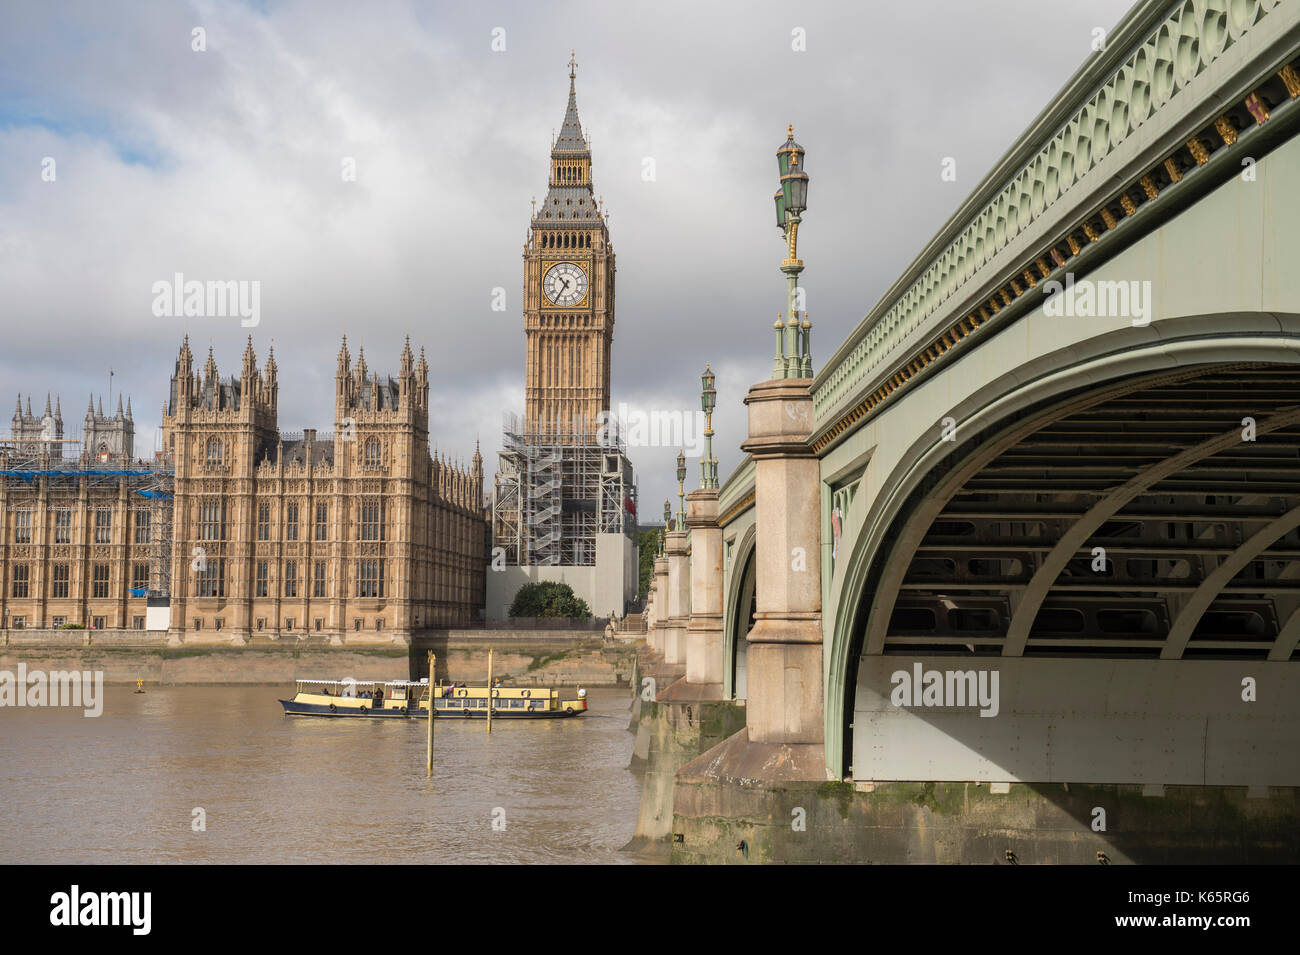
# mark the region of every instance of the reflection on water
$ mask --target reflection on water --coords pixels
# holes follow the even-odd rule
[[[618,850],[634,833],[641,779],[627,768],[632,745],[626,690],[590,690],[588,715],[568,720],[495,721],[490,738],[483,723],[436,722],[434,779],[425,779],[425,721],[284,718],[276,698],[291,695],[289,687],[163,687],[136,696],[130,687],[106,687],[103,716],[90,720],[74,709],[0,708],[0,863],[238,863],[637,862]],[[190,829],[194,807],[206,810],[206,833]],[[494,831],[491,820],[504,809],[505,831]]]

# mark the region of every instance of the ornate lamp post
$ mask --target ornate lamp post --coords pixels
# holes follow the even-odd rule
[[[706,361],[706,369],[701,378],[702,383],[701,406],[706,417],[705,438],[705,454],[701,461],[701,489],[718,489],[717,465],[712,453],[712,441],[714,433],[711,427],[711,415],[716,406],[715,376]]]
[[[684,450],[679,452],[677,463],[676,474],[679,484],[679,510],[676,528],[679,532],[685,529],[684,488],[684,482],[686,475],[686,464]]]
[[[797,256],[797,235],[801,217],[807,207],[808,176],[803,170],[804,149],[793,140],[792,125],[789,125],[787,141],[777,150],[778,165],[780,173],[780,187],[774,195],[778,228],[782,230],[787,248],[787,257],[782,261],[781,270],[788,278],[788,320],[783,323],[779,315],[776,324],[776,353],[774,357],[774,378],[800,378],[812,376],[810,342],[811,326],[805,310],[802,324],[799,319],[797,304],[798,279],[804,264]]]
[[[664,531],[664,536],[672,529],[672,516],[670,500],[666,498],[664,506],[664,520],[665,524]],[[663,542],[661,537],[661,555],[663,551]]]

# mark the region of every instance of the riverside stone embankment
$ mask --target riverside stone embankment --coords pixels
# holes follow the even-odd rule
[[[234,645],[227,639],[190,640],[169,646],[166,633],[128,630],[0,630],[0,669],[12,670],[22,661],[29,669],[58,670],[84,669],[103,670],[106,683],[189,684],[282,684],[309,678],[401,679],[426,677],[427,650],[437,654],[437,678],[456,681],[480,681],[486,676],[488,650],[493,649],[493,674],[516,684],[605,687],[630,685],[635,649],[626,643],[604,644],[599,633],[588,631],[456,630],[418,632],[408,647],[387,640],[309,637],[272,639],[256,636],[244,645]]]

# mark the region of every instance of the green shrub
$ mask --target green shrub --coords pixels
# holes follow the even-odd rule
[[[509,610],[509,617],[559,617],[587,619],[592,615],[586,601],[576,596],[569,585],[557,582],[538,582],[525,585],[516,593]]]

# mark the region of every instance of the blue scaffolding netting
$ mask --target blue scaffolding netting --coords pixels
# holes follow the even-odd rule
[[[40,477],[68,477],[91,476],[114,477],[151,477],[160,473],[150,470],[132,470],[66,469],[39,470],[19,469],[0,470],[0,476],[15,476],[27,481]],[[146,496],[153,496],[156,492],[140,491]]]

